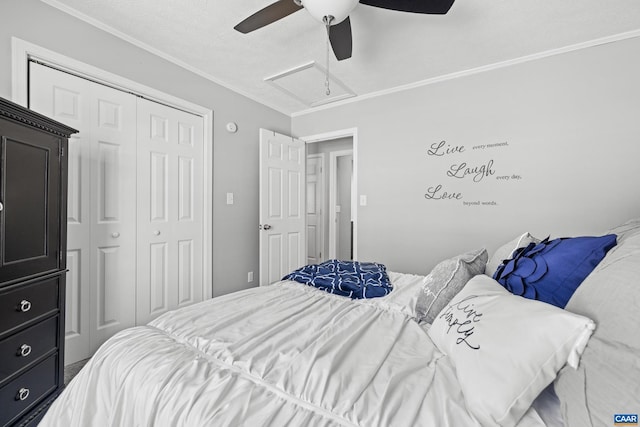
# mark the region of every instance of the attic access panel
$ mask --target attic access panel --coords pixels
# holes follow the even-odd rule
[[[326,69],[313,61],[264,79],[264,81],[304,104],[313,107],[356,96],[354,92],[343,83],[330,73],[329,78],[330,95],[326,95]]]

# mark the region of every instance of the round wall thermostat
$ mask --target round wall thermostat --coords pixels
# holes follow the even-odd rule
[[[235,133],[237,130],[237,124],[233,122],[230,122],[226,124],[226,130],[231,133]]]

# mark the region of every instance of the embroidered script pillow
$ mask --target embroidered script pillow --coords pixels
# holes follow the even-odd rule
[[[585,346],[595,327],[594,322],[587,318],[539,301],[527,299],[512,294],[487,275],[477,275],[469,281],[459,294],[454,297],[436,317],[428,333],[435,345],[453,361],[468,410],[484,425],[515,426],[544,388],[554,380],[559,370],[566,364],[576,368]]]
[[[474,275],[483,274],[488,256],[487,252],[484,248],[478,250],[466,253],[443,261],[436,265],[430,273],[424,280],[423,285],[419,291],[418,297],[416,303],[416,315],[419,321],[423,322],[432,323],[436,315],[464,286]]]

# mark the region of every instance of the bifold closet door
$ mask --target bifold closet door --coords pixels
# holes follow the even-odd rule
[[[136,96],[101,85],[39,64],[30,63],[30,108],[79,130],[69,141],[67,284],[66,289],[66,337],[65,360],[67,364],[89,357],[102,342],[118,331],[135,324],[136,248],[136,196],[131,187],[136,178]]]
[[[200,117],[144,99],[138,99],[137,154],[138,161],[137,182],[138,187],[137,256],[138,265],[137,278],[137,324],[144,324],[166,311],[201,301],[203,297],[203,188],[203,121]]]

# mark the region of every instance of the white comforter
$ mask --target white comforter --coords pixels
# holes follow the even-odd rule
[[[384,426],[472,427],[480,425],[468,411],[451,362],[433,344],[424,330],[408,315],[390,305],[367,301],[353,301],[298,284],[285,282],[274,286],[256,288],[220,297],[164,315],[145,326],[124,330],[105,343],[52,406],[40,426],[155,426],[278,426]],[[532,409],[520,423],[520,427],[544,424]]]

